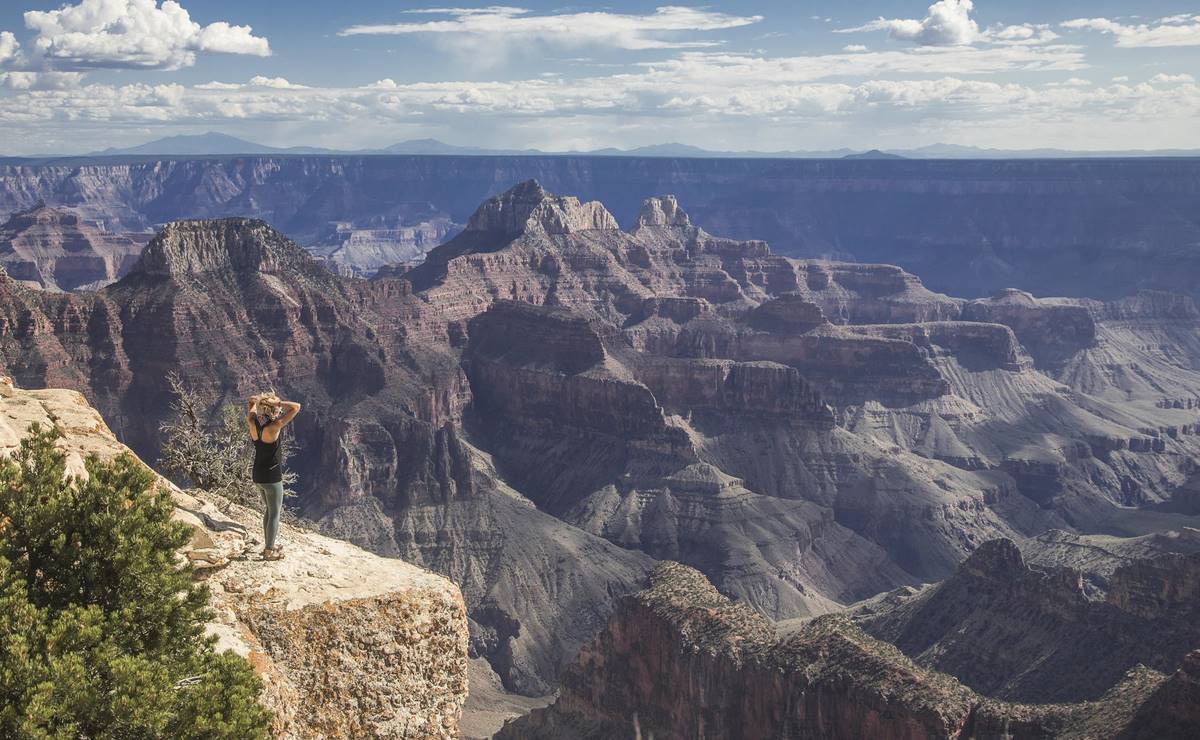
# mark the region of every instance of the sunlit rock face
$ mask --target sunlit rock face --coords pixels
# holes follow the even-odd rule
[[[125,274],[134,263],[149,238],[145,233],[110,233],[83,219],[76,213],[66,209],[49,207],[40,202],[28,210],[14,214],[0,226],[0,267],[13,279],[35,288],[54,291],[93,289],[109,284]]]

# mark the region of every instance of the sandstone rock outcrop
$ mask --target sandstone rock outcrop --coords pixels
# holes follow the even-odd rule
[[[1200,594],[1196,588],[1200,567],[1200,555],[1165,554],[1119,566],[1108,578],[1107,592],[1099,597],[1086,592],[1080,572],[1066,567],[1042,568],[1028,566],[1014,542],[998,540],[983,544],[950,579],[917,592],[895,592],[859,607],[855,618],[870,634],[895,644],[921,665],[953,675],[965,684],[986,695],[1009,700],[1037,702],[1094,700],[1109,691],[1130,670],[1139,664],[1162,672],[1174,672],[1188,653],[1200,645]]]
[[[60,290],[93,289],[110,283],[124,275],[137,259],[150,235],[136,233],[109,233],[85,221],[77,214],[69,210],[49,207],[40,202],[30,209],[13,214],[0,228],[0,266],[13,279],[39,289]]]
[[[455,737],[467,689],[467,616],[460,591],[446,579],[398,560],[377,557],[346,543],[284,525],[279,539],[287,554],[283,561],[265,562],[259,559],[261,514],[180,490],[160,477],[157,491],[174,499],[176,517],[193,528],[193,538],[183,552],[210,587],[214,620],[209,626],[220,650],[232,650],[248,659],[265,684],[261,700],[274,714],[273,734],[289,738],[364,737]],[[67,453],[69,474],[83,474],[83,457],[94,454],[104,459],[129,452],[79,393],[70,390],[14,390],[0,398],[0,455],[15,447],[33,423],[60,430],[59,446]]]
[[[564,676],[562,691],[554,704],[511,722],[496,737],[505,740],[595,739],[634,736],[664,738],[732,737],[759,738],[791,737],[866,738],[1149,737],[1153,727],[1170,728],[1163,737],[1183,737],[1198,730],[1193,660],[1171,678],[1141,670],[1129,673],[1114,690],[1097,701],[1070,705],[1017,705],[986,699],[948,676],[917,666],[892,646],[868,636],[842,616],[822,616],[783,636],[757,613],[720,595],[698,572],[677,564],[663,563],[652,574],[645,590],[626,599],[605,630],[585,648]],[[1144,716],[1162,706],[1167,712],[1153,721]]]

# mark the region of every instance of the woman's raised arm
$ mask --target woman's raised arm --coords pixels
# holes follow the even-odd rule
[[[284,410],[283,415],[274,423],[280,428],[290,423],[300,411],[301,407],[300,403],[289,401],[283,401],[281,405]]]

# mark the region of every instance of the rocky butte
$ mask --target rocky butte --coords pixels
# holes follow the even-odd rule
[[[466,604],[477,683],[535,698],[563,687],[564,708],[589,698],[575,655],[597,655],[597,633],[650,629],[628,606],[661,560],[681,563],[699,603],[713,609],[732,598],[758,634],[774,621],[814,620],[793,655],[821,654],[828,640],[854,642],[902,687],[927,674],[934,690],[915,692],[925,710],[858,692],[868,673],[818,673],[772,689],[779,698],[798,687],[841,684],[819,711],[858,717],[862,707],[934,733],[1042,714],[993,706],[1016,665],[999,666],[986,686],[906,644],[889,648],[838,613],[866,599],[936,581],[950,594],[964,560],[994,539],[1026,544],[1053,529],[1077,537],[1141,538],[1195,526],[1200,403],[1200,314],[1190,296],[1151,290],[1109,300],[1037,297],[1016,290],[974,299],[944,295],[896,265],[782,257],[761,243],[711,235],[670,196],[647,198],[623,228],[604,204],[551,193],[529,180],[483,202],[458,233],[413,270],[391,270],[371,280],[336,275],[264,221],[241,218],[176,221],[160,231],[125,278],[93,294],[51,294],[0,281],[0,362],[22,385],[75,388],[85,394],[124,441],[149,459],[170,397],[165,375],[174,370],[218,408],[269,386],[304,403],[305,415],[294,425],[302,511],[330,535],[440,573],[459,586]],[[965,651],[988,645],[983,620],[945,611],[970,633],[920,637]],[[1090,684],[1079,705],[1100,701],[1135,665],[1124,658]],[[1178,669],[1187,649],[1149,657],[1128,653],[1159,678]],[[1042,610],[1038,576],[998,589]],[[1041,635],[1047,642],[1101,634],[1051,625]],[[796,670],[810,659],[792,657],[750,671]],[[1068,714],[1057,727],[1077,730],[1100,715]],[[1109,575],[1082,576],[1086,597]],[[669,625],[657,632],[666,651],[675,638]],[[754,651],[774,655],[773,640],[761,637]],[[1020,701],[1051,701],[1035,686]],[[1076,605],[1087,618],[1109,612]],[[834,723],[848,733],[871,728]],[[663,691],[687,690],[672,679]]]

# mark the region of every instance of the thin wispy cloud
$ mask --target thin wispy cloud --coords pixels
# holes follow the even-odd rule
[[[532,78],[500,82],[423,82],[403,84],[387,79],[356,87],[310,87],[282,78],[255,77],[244,83],[213,82],[200,85],[89,85],[79,89],[37,93],[20,98],[0,99],[0,122],[184,122],[259,119],[279,121],[406,121],[443,116],[491,115],[528,118],[552,127],[552,118],[587,116],[606,121],[613,113],[636,118],[672,118],[683,114],[733,118],[772,117],[801,120],[830,115],[871,117],[886,109],[947,120],[977,120],[984,117],[1041,118],[1085,113],[1128,117],[1153,110],[1153,116],[1193,116],[1200,110],[1200,89],[1188,74],[1158,75],[1140,84],[1097,86],[1081,78],[1022,84],[946,75],[929,78],[841,81],[846,75],[887,69],[902,73],[929,74],[951,59],[967,73],[1036,58],[1040,50],[1024,48],[946,49],[933,53],[871,52],[774,59],[757,56],[692,52],[671,60],[640,65],[638,71],[571,79]]]
[[[1063,28],[1075,30],[1088,30],[1116,36],[1116,46],[1129,48],[1146,47],[1169,47],[1200,46],[1200,15],[1183,14],[1165,17],[1149,24],[1134,24],[1124,23],[1106,18],[1081,18],[1067,21],[1061,24]]]
[[[488,43],[530,41],[559,46],[597,45],[627,50],[678,49],[711,47],[722,42],[716,39],[681,38],[686,35],[732,29],[761,22],[762,15],[733,15],[702,8],[663,6],[648,14],[627,14],[599,11],[539,15],[521,7],[493,6],[479,9],[449,8],[432,8],[416,10],[409,13],[447,15],[448,19],[399,23],[350,26],[338,35],[400,35],[423,34],[454,37]]]

